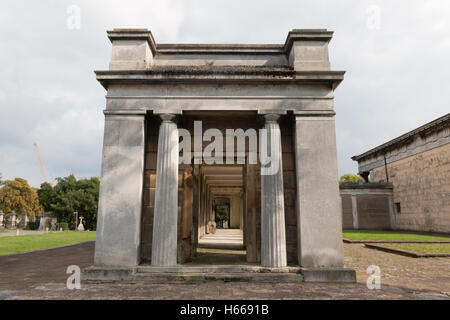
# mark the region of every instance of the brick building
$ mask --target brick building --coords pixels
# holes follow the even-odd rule
[[[397,229],[449,233],[450,229],[450,113],[405,134],[357,156],[351,158],[358,162],[359,174],[366,180],[370,177],[370,181],[377,182],[383,181],[393,183],[393,194],[395,225]]]

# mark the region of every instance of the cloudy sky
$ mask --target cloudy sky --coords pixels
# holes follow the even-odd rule
[[[0,113],[0,172],[4,178],[24,177],[34,186],[39,186],[42,178],[32,143],[38,142],[47,178],[63,176],[73,173],[80,178],[100,175],[100,170],[105,90],[96,82],[93,70],[107,69],[112,47],[106,36],[106,30],[119,27],[137,27],[150,29],[158,43],[284,43],[288,30],[295,28],[326,28],[336,32],[329,48],[332,70],[347,70],[346,79],[337,90],[335,102],[339,173],[357,172],[357,165],[349,158],[376,146],[450,111],[450,0],[326,1],[322,0],[300,1],[231,1],[166,1],[71,1],[51,0],[44,1],[2,0],[0,6]],[[74,28],[73,14],[80,9],[80,29]]]

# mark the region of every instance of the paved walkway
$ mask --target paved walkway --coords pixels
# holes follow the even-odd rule
[[[19,235],[26,235],[39,234],[48,233],[47,231],[43,231],[25,230],[19,230]],[[11,236],[16,236],[16,229],[12,230],[7,230],[6,232],[2,232],[0,233],[0,237]]]
[[[82,283],[81,290],[67,290],[66,285],[67,276],[66,271],[68,265],[77,265],[83,268],[93,264],[94,241],[73,246],[29,253],[5,256],[0,256],[0,299],[194,299],[364,299],[450,299],[450,258],[427,258],[421,259],[405,257],[366,248],[358,244],[344,244],[346,266],[357,269],[358,284],[326,284],[304,283],[299,284],[289,283],[240,283],[208,282],[192,284],[153,284],[138,282]],[[377,264],[381,269],[381,290],[368,290],[365,283],[368,276],[365,272],[369,264]]]

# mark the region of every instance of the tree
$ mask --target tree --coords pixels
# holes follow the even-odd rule
[[[39,202],[36,188],[31,188],[26,179],[18,178],[13,179],[15,180],[7,180],[3,182],[3,186],[0,190],[0,202],[6,214],[14,210],[18,216],[21,216],[24,211],[27,211],[31,217],[39,215],[43,213],[43,209]]]
[[[38,195],[39,201],[46,213],[52,211],[52,207],[50,206],[55,203],[54,202],[56,198],[56,192],[54,188],[47,182],[41,184],[40,189],[37,191]]]
[[[95,177],[88,179],[77,180],[73,174],[66,177],[56,179],[57,183],[53,189],[48,183],[41,184],[41,188],[38,192],[40,201],[45,209],[54,213],[60,222],[66,222],[75,227],[75,217],[74,212],[77,211],[79,217],[83,217],[84,225],[86,229],[94,230],[96,228],[99,193],[99,179]]]
[[[362,178],[360,176],[352,174],[345,174],[342,176],[341,177],[339,182],[342,183],[358,183]]]

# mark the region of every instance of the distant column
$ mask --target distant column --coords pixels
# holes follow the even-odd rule
[[[352,213],[353,223],[353,227],[356,231],[359,227],[358,217],[357,206],[357,199],[355,194],[353,194],[351,195],[352,205]]]
[[[177,226],[178,204],[178,160],[179,156],[178,141],[178,131],[176,123],[174,121],[175,115],[171,114],[161,114],[162,122],[159,131],[157,161],[156,182],[155,205],[153,230],[152,251],[152,258],[151,263],[155,266],[171,266],[177,264]]]
[[[262,164],[261,173],[261,262],[262,266],[271,267],[282,267],[287,266],[285,226],[284,198],[283,183],[282,157],[280,128],[278,123],[279,115],[275,114],[265,115],[265,128],[267,131],[267,137],[266,141],[260,141],[266,145],[272,163],[267,165]],[[277,169],[273,172],[263,172],[270,166]],[[274,154],[270,154],[273,148]]]

